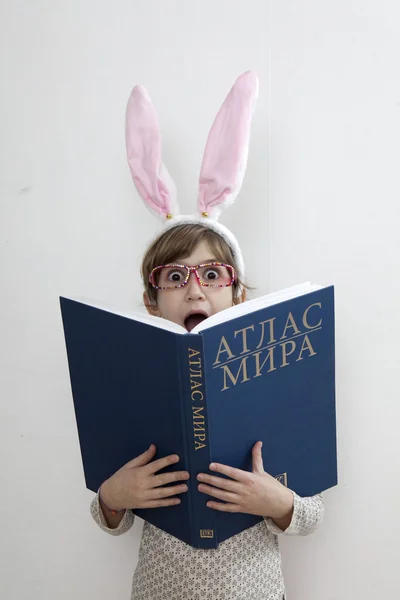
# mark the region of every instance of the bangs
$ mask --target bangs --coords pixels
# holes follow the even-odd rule
[[[159,240],[156,247],[153,252],[151,269],[160,264],[172,263],[182,256],[189,256],[201,242],[205,241],[207,243],[214,254],[214,258],[221,262],[233,261],[232,253],[226,242],[217,234],[209,229],[199,226],[199,230],[192,230],[197,226],[191,225],[185,225],[183,226],[174,228],[171,232],[167,232],[164,239]]]

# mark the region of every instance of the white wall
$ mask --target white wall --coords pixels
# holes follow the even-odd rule
[[[0,506],[2,522],[0,549],[0,598],[14,599],[128,599],[141,526],[121,538],[109,538],[94,526],[87,511],[92,494],[84,488],[58,304],[58,294],[81,294],[123,306],[137,306],[141,290],[138,269],[141,253],[158,226],[136,196],[126,165],[124,143],[124,110],[131,87],[139,81],[148,87],[159,112],[164,138],[164,158],[179,187],[184,211],[192,210],[204,142],[214,115],[237,74],[251,67],[259,72],[261,86],[247,174],[240,198],[224,220],[242,241],[249,277],[260,293],[309,279],[337,285],[338,433],[341,485],[326,494],[326,517],[322,529],[310,538],[285,540],[282,545],[289,600],[371,600],[394,597],[398,584],[399,493],[398,484],[396,353],[396,306],[400,299],[398,183],[400,82],[398,73],[400,8],[395,0],[275,1],[206,0],[202,2],[147,0],[115,3],[71,0],[21,1],[0,5],[1,129],[0,151],[1,333]],[[245,206],[250,218],[244,223]]]
[[[275,289],[303,279],[336,284],[337,322],[337,401],[340,486],[326,494],[326,518],[322,530],[306,540],[284,540],[283,549],[289,596],[295,600],[351,600],[399,597],[400,478],[398,362],[397,349],[400,330],[397,314],[400,301],[400,209],[399,205],[400,115],[400,4],[394,1],[344,0],[333,2],[287,0],[270,3],[271,93],[270,117],[271,127],[270,167],[271,203],[271,287]]]

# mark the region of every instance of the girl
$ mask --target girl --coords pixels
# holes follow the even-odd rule
[[[134,519],[132,509],[141,508],[168,507],[180,503],[179,496],[195,485],[206,496],[208,509],[229,512],[243,512],[264,517],[258,524],[221,543],[216,550],[195,549],[147,522],[144,526],[137,567],[133,579],[131,600],[196,600],[282,600],[285,594],[277,534],[304,535],[315,530],[322,519],[323,505],[321,496],[302,499],[263,470],[261,442],[256,442],[252,451],[252,473],[219,464],[210,464],[210,473],[199,473],[196,481],[189,481],[189,473],[179,469],[180,456],[173,455],[153,460],[156,450],[154,443],[142,454],[129,462],[102,484],[91,505],[93,518],[103,530],[117,536],[130,529]],[[149,313],[185,326],[189,332],[200,321],[245,299],[244,266],[240,248],[233,234],[216,219],[221,208],[232,202],[239,190],[247,151],[250,117],[257,90],[257,79],[253,73],[246,73],[235,84],[222,107],[210,133],[200,177],[199,216],[180,218],[172,183],[161,161],[159,130],[152,105],[145,90],[138,86],[132,93],[127,112],[127,137],[128,159],[137,189],[151,210],[169,218],[164,230],[149,247],[142,262],[142,274],[145,290],[142,298]],[[176,472],[161,473],[165,466],[177,464]]]

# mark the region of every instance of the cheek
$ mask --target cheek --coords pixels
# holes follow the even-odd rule
[[[173,293],[158,291],[158,308],[161,316],[165,318],[169,318],[177,313],[179,309],[180,303],[179,292],[178,294],[176,289]]]
[[[215,297],[215,307],[219,310],[223,310],[232,306],[233,304],[233,297],[232,288],[226,288],[222,290],[221,289],[219,294]]]

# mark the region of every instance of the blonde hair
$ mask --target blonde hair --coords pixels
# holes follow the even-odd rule
[[[152,243],[146,252],[143,258],[141,268],[141,275],[143,280],[143,284],[152,305],[157,305],[157,290],[152,287],[149,281],[149,276],[154,267],[161,265],[172,263],[180,257],[190,255],[194,250],[198,244],[204,241],[208,244],[214,255],[217,261],[229,264],[235,269],[237,279],[233,287],[233,291],[234,303],[237,296],[238,285],[245,289],[250,289],[244,283],[238,279],[238,269],[230,247],[226,241],[216,232],[200,224],[188,223],[190,224],[182,224],[166,231]]]

